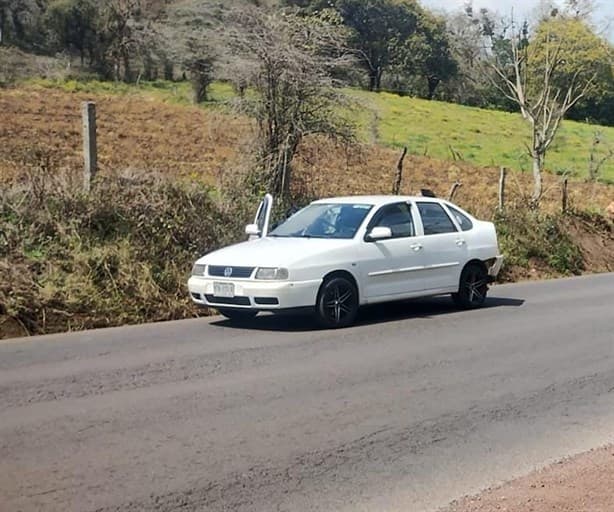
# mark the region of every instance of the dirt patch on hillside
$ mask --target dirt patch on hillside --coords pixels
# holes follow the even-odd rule
[[[233,172],[246,148],[244,144],[250,133],[250,123],[246,119],[213,110],[165,103],[159,99],[140,94],[96,95],[31,86],[0,90],[0,110],[2,117],[0,128],[0,176],[7,180],[23,174],[23,162],[50,156],[61,167],[78,171],[81,167],[81,101],[92,100],[97,102],[99,157],[101,173],[129,169],[179,174],[213,183],[225,172]],[[315,196],[358,194],[390,193],[399,152],[387,148],[355,144],[339,144],[319,138],[306,141],[296,161],[296,186]],[[478,168],[463,162],[448,162],[410,154],[405,161],[402,193],[417,193],[422,187],[431,189],[446,198],[452,185],[456,180],[463,184],[454,199],[481,217],[491,218],[496,207],[499,175],[499,168]],[[574,181],[569,186],[570,206],[604,211],[614,199],[614,187]],[[530,173],[512,172],[508,174],[507,195],[509,204],[527,201],[531,191]],[[553,210],[560,209],[560,177],[548,173],[544,180],[544,207]]]
[[[591,271],[596,272],[610,272],[614,271],[614,226],[613,222],[609,222],[602,217],[598,217],[587,214],[579,214],[570,218],[568,231],[577,243],[581,250],[585,261],[590,262]]]
[[[441,512],[610,512],[614,510],[614,447],[609,447],[589,452],[574,458],[568,459],[493,489],[489,489],[479,495],[465,498],[454,503]]]
[[[336,145],[330,141],[319,139],[303,146],[297,162],[299,180],[309,184],[316,196],[379,193],[390,194],[400,152],[385,147],[357,145]],[[498,203],[498,188],[500,173],[499,168],[477,168],[468,163],[443,161],[417,155],[409,155],[405,157],[401,193],[418,194],[423,187],[432,190],[440,197],[448,197],[452,185],[457,181],[462,184],[455,195],[454,201],[483,218],[492,218]],[[591,208],[603,212],[614,198],[614,187],[602,184],[571,181],[569,185],[569,206],[578,209]],[[507,180],[507,205],[527,204],[532,190],[532,179],[530,173],[510,171]],[[544,210],[561,211],[561,177],[546,173],[544,177],[544,194],[542,203]]]
[[[0,91],[0,111],[2,115],[0,126],[0,174],[12,179],[22,173],[24,162],[36,164],[34,158],[52,158],[59,168],[78,169],[82,167],[81,103],[90,100],[97,102],[97,117],[99,160],[101,172],[132,169],[189,175],[207,180],[215,176],[234,159],[240,146],[241,134],[249,130],[245,120],[197,108],[171,104],[138,95],[95,95],[34,87]]]

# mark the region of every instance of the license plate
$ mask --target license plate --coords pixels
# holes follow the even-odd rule
[[[218,297],[231,298],[235,296],[234,289],[234,284],[230,283],[220,283],[214,282],[213,287],[214,285],[214,296]]]

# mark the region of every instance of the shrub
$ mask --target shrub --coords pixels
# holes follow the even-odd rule
[[[533,263],[537,263],[548,272],[561,275],[578,275],[585,269],[582,252],[578,245],[565,230],[565,216],[558,214],[546,214],[525,208],[517,208],[498,215],[495,220],[501,250],[505,256],[505,262],[502,275],[503,279],[509,278],[510,270],[514,267],[528,268]]]
[[[239,230],[229,230],[227,226],[236,225],[212,198],[211,190],[202,185],[173,183],[150,178],[109,178],[101,180],[93,194],[69,193],[52,187],[43,194],[36,194],[32,185],[16,187],[2,193],[0,199],[0,314],[18,320],[31,334],[189,317],[196,314],[187,293],[186,283],[193,261],[199,256],[237,239]]]

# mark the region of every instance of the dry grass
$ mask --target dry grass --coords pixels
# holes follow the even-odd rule
[[[85,195],[45,176],[33,174],[26,184],[13,186],[0,192],[0,339],[4,333],[1,325],[19,325],[23,333],[41,333],[190,317],[197,314],[190,301],[185,286],[192,263],[202,254],[234,241],[236,221],[219,207],[207,186],[183,184],[150,175],[106,178],[99,183],[95,194]]]
[[[22,176],[25,161],[33,159],[33,148],[55,159],[58,168],[71,169],[81,166],[80,102],[95,99],[98,109],[99,159],[102,173],[120,169],[136,169],[189,177],[210,184],[216,184],[223,172],[232,172],[242,157],[243,143],[250,134],[249,120],[217,111],[166,103],[154,98],[136,94],[123,95],[72,93],[54,89],[30,86],[0,91],[0,111],[4,115],[0,127],[0,174],[5,182]],[[339,145],[327,140],[311,140],[304,144],[296,163],[296,176],[303,187],[318,196],[367,193],[390,193],[398,152],[383,147],[360,145]],[[464,184],[455,197],[460,204],[485,217],[492,216],[496,207],[499,172],[497,168],[479,168],[463,162],[450,162],[408,154],[405,163],[403,192],[417,192],[421,188],[429,188],[446,197],[453,182],[459,180]],[[572,180],[569,187],[571,204],[581,209],[604,211],[614,199],[614,186]],[[531,177],[526,173],[510,172],[507,186],[510,203],[523,203],[531,190]],[[553,211],[559,208],[561,177],[546,173],[544,207]]]
[[[386,148],[369,146],[339,146],[329,141],[319,140],[303,145],[297,164],[298,170],[297,175],[302,183],[308,183],[315,196],[356,194],[390,193],[399,153]],[[454,196],[457,202],[482,218],[492,218],[496,210],[498,196],[499,168],[478,168],[462,162],[452,163],[409,154],[405,159],[402,193],[417,194],[421,188],[429,188],[442,197],[447,197],[453,183],[458,180],[463,185]],[[578,180],[570,180],[568,189],[571,207],[603,212],[614,199],[614,187],[596,183],[588,183]],[[527,204],[532,188],[531,176],[526,173],[514,171],[508,173],[507,188],[508,205],[518,205]],[[553,212],[561,209],[561,177],[547,173],[544,177],[544,187],[543,210]]]
[[[81,164],[81,102],[91,100],[97,103],[99,162],[102,173],[125,168],[192,176],[208,183],[223,169],[233,164],[241,138],[249,129],[249,123],[238,118],[197,108],[164,103],[136,95],[95,95],[32,87],[24,87],[17,89],[0,90],[0,110],[2,117],[0,128],[0,175],[7,179],[19,178],[24,156],[31,153],[34,146],[56,155],[59,168],[78,168]]]

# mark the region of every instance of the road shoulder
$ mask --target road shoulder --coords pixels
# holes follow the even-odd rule
[[[490,488],[475,496],[468,496],[454,502],[440,512],[489,512],[493,511],[552,512],[606,512],[614,510],[614,444],[563,460],[548,467],[494,488]]]

